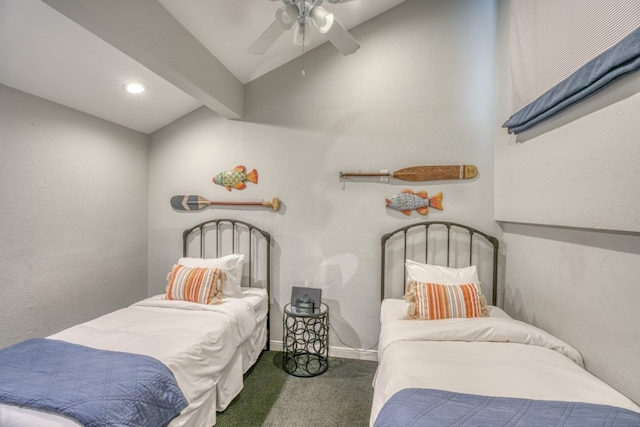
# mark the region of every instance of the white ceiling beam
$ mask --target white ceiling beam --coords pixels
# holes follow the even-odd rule
[[[45,3],[116,48],[224,117],[231,119],[241,119],[244,112],[244,88],[242,83],[187,30],[156,0],[41,0]]]

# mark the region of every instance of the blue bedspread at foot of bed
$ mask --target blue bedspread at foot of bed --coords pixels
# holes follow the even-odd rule
[[[386,402],[375,421],[374,427],[536,427],[640,427],[640,414],[626,409],[609,406],[583,403],[496,397],[450,392],[441,390],[409,388],[399,391]]]
[[[120,352],[100,350],[56,340],[37,338],[28,340],[0,350],[0,402],[54,412],[77,420],[86,427],[153,427],[166,426],[188,404],[171,371],[156,359],[146,356]]]

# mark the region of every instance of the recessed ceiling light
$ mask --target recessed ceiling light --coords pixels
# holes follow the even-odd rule
[[[143,83],[139,82],[129,82],[124,85],[122,89],[126,92],[132,94],[138,94],[142,93],[146,90],[146,86]]]

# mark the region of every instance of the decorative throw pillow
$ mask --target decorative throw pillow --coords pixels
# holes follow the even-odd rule
[[[485,298],[481,294],[480,287],[475,283],[456,285],[447,285],[412,281],[410,287],[412,291],[405,293],[405,300],[410,303],[408,310],[407,317],[412,319],[431,320],[454,318],[469,318],[489,316]]]
[[[167,286],[166,297],[167,300],[181,300],[205,304],[215,304],[221,302],[223,297],[223,283],[226,279],[225,273],[222,269],[216,268],[190,268],[180,264],[175,264],[169,275],[169,281]]]
[[[224,297],[234,297],[239,296],[242,292],[241,288],[242,270],[242,263],[244,259],[244,254],[231,254],[218,258],[179,258],[178,263],[191,268],[218,268],[223,269],[226,275],[227,279],[223,286]]]

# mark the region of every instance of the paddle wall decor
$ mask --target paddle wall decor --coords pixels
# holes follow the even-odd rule
[[[474,178],[477,174],[477,168],[473,165],[435,165],[433,166],[418,166],[405,168],[391,173],[385,170],[378,173],[362,173],[340,172],[340,180],[350,177],[381,177],[381,181],[388,181],[388,177],[406,181],[421,181],[469,179]]]
[[[279,199],[275,197],[270,201],[250,202],[236,202],[214,201],[208,200],[200,196],[194,195],[176,195],[171,198],[170,202],[173,209],[180,211],[198,211],[214,205],[231,206],[257,206],[270,208],[276,211],[278,211],[280,203]]]

